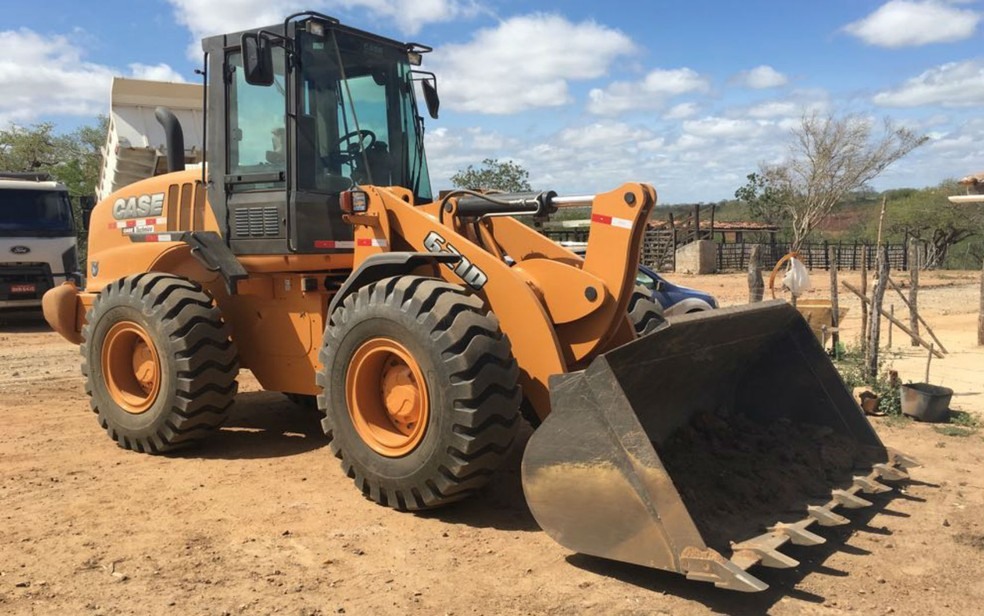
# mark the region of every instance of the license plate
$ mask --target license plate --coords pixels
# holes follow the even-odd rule
[[[10,286],[10,292],[14,294],[35,293],[36,291],[36,284],[14,284]]]

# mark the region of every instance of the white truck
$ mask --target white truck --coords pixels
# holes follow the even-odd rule
[[[203,162],[203,87],[197,84],[149,81],[115,77],[112,83],[108,133],[106,143],[102,150],[102,165],[96,196],[101,201],[117,190],[136,181],[165,173],[167,169],[166,160],[165,131],[155,116],[157,106],[165,106],[175,115],[183,130],[185,162],[189,167]]]
[[[68,191],[64,185],[50,180],[45,174],[0,172],[0,311],[40,309],[42,295],[49,289],[68,280],[81,281],[77,244],[77,225]]]
[[[43,174],[0,172],[0,311],[39,309],[45,291],[68,280],[81,284],[85,272],[80,270],[76,230],[88,220],[75,220],[69,193],[64,185],[50,180]],[[164,130],[155,118],[155,108],[161,104],[172,110],[182,126],[186,141],[185,160],[189,164],[202,163],[202,89],[201,85],[114,78],[112,85],[109,127],[106,143],[102,151],[102,164],[96,196],[100,200],[132,182],[166,172],[166,154]],[[90,198],[83,198],[83,216],[95,201]]]

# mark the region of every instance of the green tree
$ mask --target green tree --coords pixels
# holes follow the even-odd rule
[[[94,125],[83,125],[71,133],[60,135],[54,133],[55,125],[47,122],[27,127],[13,126],[0,131],[0,171],[48,173],[53,179],[66,185],[72,197],[94,196],[101,166],[101,148],[105,140],[108,128],[108,118],[100,116]],[[85,261],[87,250],[87,231],[79,224],[78,241],[80,258]],[[76,221],[82,221],[79,199],[73,199],[73,208]]]
[[[94,195],[101,163],[100,149],[105,140],[109,119],[100,115],[95,125],[83,125],[71,133],[60,135],[54,133],[55,125],[49,122],[41,123],[29,127],[13,126],[0,131],[0,170],[15,172],[38,172],[50,174],[52,178],[65,184],[73,196]]]
[[[516,192],[530,191],[529,172],[521,166],[511,161],[500,161],[496,159],[487,158],[482,161],[481,167],[477,168],[470,164],[466,169],[460,170],[450,178],[453,185],[458,188],[491,191]]]
[[[891,201],[890,214],[886,216],[890,221],[888,228],[891,233],[903,237],[913,237],[927,244],[926,261],[923,267],[932,268],[943,267],[953,247],[960,243],[984,234],[984,209],[977,203],[963,204],[949,202],[947,196],[962,193],[961,188],[955,180],[946,180],[937,186],[909,192],[899,199]]]
[[[777,226],[782,226],[788,219],[787,202],[790,196],[784,193],[782,185],[776,182],[766,173],[753,173],[746,175],[747,183],[735,191],[735,199],[747,206],[749,215],[754,219]]]

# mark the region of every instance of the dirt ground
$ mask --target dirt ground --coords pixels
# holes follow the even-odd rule
[[[945,436],[929,425],[874,419],[884,442],[919,459],[925,466],[912,471],[913,481],[903,490],[876,498],[875,507],[851,512],[852,526],[818,530],[828,541],[824,546],[783,549],[802,563],[794,570],[753,569],[772,588],[752,595],[724,591],[668,573],[572,554],[541,532],[525,504],[519,480],[520,446],[508,466],[479,497],[428,515],[402,514],[371,504],[351,485],[326,447],[317,421],[275,393],[262,392],[246,372],[228,425],[202,448],[178,455],[148,456],[121,450],[100,429],[83,393],[78,350],[35,320],[14,319],[0,323],[0,613],[9,614],[707,614],[972,614],[984,606],[984,430],[965,437]],[[984,419],[984,349],[975,346],[979,273],[924,274],[920,301],[925,316],[951,353],[932,363],[930,381],[956,389],[952,407]],[[670,278],[714,293],[727,305],[746,301],[744,274]],[[922,380],[926,357],[896,330],[892,362],[904,380]],[[845,301],[850,310],[843,332],[851,340],[858,329],[858,303]],[[814,283],[826,288],[825,273],[818,273]]]

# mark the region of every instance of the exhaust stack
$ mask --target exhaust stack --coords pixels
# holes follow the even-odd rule
[[[182,128],[178,119],[171,110],[162,106],[155,108],[155,117],[164,129],[166,143],[168,172],[182,171],[185,169],[184,148],[184,137]]]

